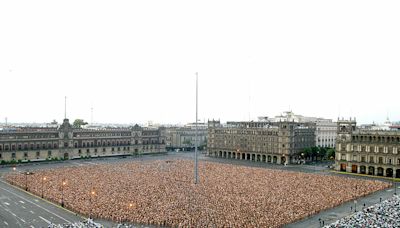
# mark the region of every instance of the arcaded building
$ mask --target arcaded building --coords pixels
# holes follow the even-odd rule
[[[70,124],[68,119],[64,119],[63,124],[58,127],[50,128],[18,128],[11,131],[4,130],[0,132],[0,160],[9,161],[15,160],[28,161],[36,161],[48,159],[71,159],[83,157],[95,157],[121,155],[138,154],[145,152],[152,153],[165,152],[165,128],[144,128],[137,125],[127,128],[89,129],[75,128]]]
[[[284,164],[296,162],[300,159],[299,155],[304,148],[313,147],[315,144],[315,123],[279,122],[269,122],[265,121],[255,122],[229,122],[225,124],[213,120],[208,122],[208,136],[207,153],[209,156],[235,159],[247,160],[270,163],[280,164]]]
[[[345,120],[342,119],[337,122],[338,133],[336,150],[335,169],[339,171],[372,175],[392,177],[400,178],[400,156],[398,153],[400,149],[400,132],[396,130],[372,130],[357,128],[355,119]]]

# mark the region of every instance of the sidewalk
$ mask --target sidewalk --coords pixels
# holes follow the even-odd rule
[[[355,209],[355,205],[354,200],[343,204],[339,206],[321,212],[313,216],[304,219],[294,223],[283,226],[286,228],[294,228],[301,227],[316,228],[321,227],[322,223],[326,225],[330,224],[340,219],[353,213]],[[362,198],[357,199],[356,210],[358,211],[364,207],[364,203],[366,207],[373,205],[389,198],[393,196],[394,192],[394,187],[387,189],[372,194]],[[397,190],[398,195],[400,192],[400,188],[398,185]]]

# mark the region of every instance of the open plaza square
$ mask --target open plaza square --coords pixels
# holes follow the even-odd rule
[[[34,193],[82,215],[114,221],[176,227],[280,227],[353,199],[390,187],[390,183],[385,182],[287,171],[275,169],[258,168],[202,161],[199,165],[199,183],[194,185],[194,163],[189,160],[156,160],[154,161],[137,161],[113,164],[68,167],[30,172],[18,172],[10,173],[5,177],[8,182]]]

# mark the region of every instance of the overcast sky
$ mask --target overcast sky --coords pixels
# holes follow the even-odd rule
[[[68,114],[69,119],[82,118],[90,122],[90,107],[94,109],[93,122],[131,123],[152,121],[158,123],[183,123],[195,121],[195,72],[199,72],[199,119],[241,120],[255,119],[259,116],[274,116],[289,109],[298,114],[336,119],[339,115],[345,117],[355,116],[360,123],[383,122],[388,114],[390,120],[400,120],[399,89],[400,67],[400,1],[320,1],[250,1],[187,0],[105,1],[54,1],[35,1],[1,0],[0,8],[0,123],[7,117],[10,122],[49,122],[54,119],[61,121],[64,115],[64,96],[68,97]]]

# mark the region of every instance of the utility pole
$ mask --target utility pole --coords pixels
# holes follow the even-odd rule
[[[93,105],[91,108],[91,125],[93,125]]]
[[[64,115],[65,113],[64,118],[65,119],[66,119],[66,115],[67,103],[67,98],[65,95],[65,110],[63,111],[65,111]]]
[[[196,118],[195,135],[195,170],[195,184],[199,183],[198,182],[198,159],[197,155],[198,143],[198,74],[196,71]]]

